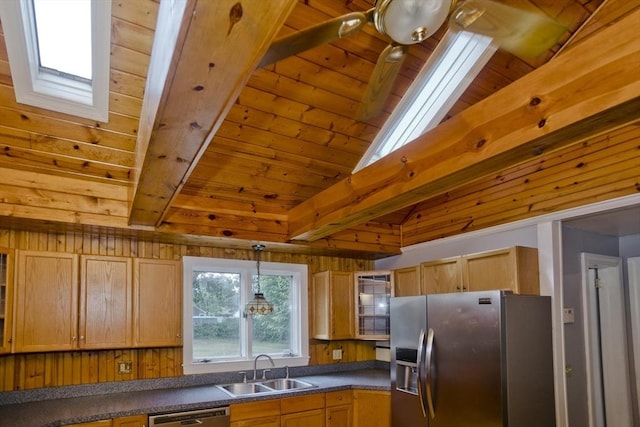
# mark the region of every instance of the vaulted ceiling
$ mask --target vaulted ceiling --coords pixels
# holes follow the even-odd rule
[[[639,94],[637,71],[640,43],[633,29],[640,25],[640,1],[512,0],[503,2],[552,17],[569,29],[561,41],[541,57],[526,61],[499,50],[437,128],[395,154],[352,176],[351,172],[444,33],[444,27],[420,45],[413,45],[382,114],[360,121],[355,116],[376,61],[388,41],[369,24],[357,35],[325,44],[263,68],[256,67],[274,39],[353,11],[366,11],[375,5],[373,0],[315,0],[230,1],[186,0],[171,7],[152,0],[112,1],[111,77],[109,122],[100,123],[16,103],[4,40],[0,41],[0,227],[44,227],[70,231],[91,228],[173,241],[197,241],[202,244],[245,247],[259,241],[283,251],[327,252],[377,258],[398,253],[404,246],[635,192],[640,188],[638,145]]]

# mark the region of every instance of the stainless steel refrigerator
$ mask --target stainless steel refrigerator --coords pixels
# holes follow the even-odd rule
[[[554,375],[553,371],[551,305],[550,297],[511,294],[507,291],[489,291],[392,298],[390,334],[391,361],[392,427],[555,427]]]

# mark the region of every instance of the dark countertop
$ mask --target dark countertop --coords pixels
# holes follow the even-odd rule
[[[0,425],[15,427],[55,427],[67,424],[119,417],[144,413],[148,414],[210,408],[242,402],[271,399],[303,394],[307,394],[353,388],[380,390],[390,390],[389,371],[377,369],[365,369],[360,370],[296,377],[317,386],[315,388],[232,398],[213,384],[139,391],[133,391],[55,399],[0,405]]]

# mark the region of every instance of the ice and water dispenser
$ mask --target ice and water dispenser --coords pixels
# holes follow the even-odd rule
[[[396,389],[403,392],[417,395],[418,374],[417,363],[417,349],[411,349],[398,347],[395,349],[396,369]]]

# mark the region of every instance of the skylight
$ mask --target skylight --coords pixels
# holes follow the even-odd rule
[[[34,12],[40,67],[51,71],[70,76],[76,76],[90,81],[92,75],[91,52],[91,0],[33,0]]]
[[[18,102],[68,114],[106,122],[108,117],[111,0],[0,0],[0,11],[16,98]]]
[[[420,136],[440,123],[447,113],[477,75],[497,49],[491,38],[486,36],[469,32],[448,30],[447,32],[374,140],[365,154],[354,170],[356,172]]]

